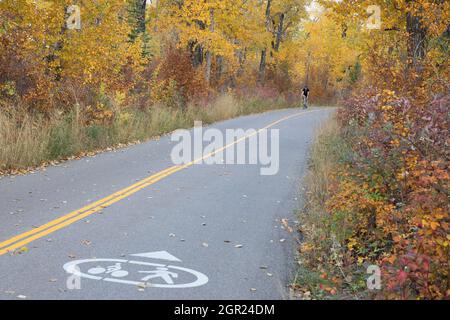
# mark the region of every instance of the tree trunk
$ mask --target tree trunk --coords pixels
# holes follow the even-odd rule
[[[259,82],[262,83],[265,81],[266,60],[267,54],[267,49],[265,49],[261,52],[261,56],[259,70]]]
[[[260,63],[259,68],[259,72],[258,81],[262,84],[265,80],[267,52],[267,48],[264,48],[261,53]],[[270,22],[271,4],[271,0],[268,0],[265,14],[266,24],[266,30],[268,31],[270,30],[270,26],[271,20]]]
[[[239,68],[237,72],[237,77],[239,77],[244,74],[245,69],[244,65],[245,65],[247,53],[246,54],[247,50],[245,47],[243,50],[239,50],[237,53],[238,58],[239,62]]]
[[[190,41],[188,45],[188,50],[190,53],[192,64],[194,68],[198,68],[199,66],[203,64],[203,55],[204,57],[203,50],[203,46],[195,41]]]
[[[216,72],[215,81],[218,83],[222,77],[224,66],[224,59],[222,56],[218,55],[216,57]]]
[[[311,64],[311,52],[308,52],[308,55],[306,61],[306,70],[305,85],[308,86],[309,84],[309,79]]]
[[[205,75],[205,79],[208,85],[210,85],[211,70],[212,62],[212,56],[209,50],[206,54],[206,66]]]
[[[140,35],[145,33],[146,29],[146,9],[147,4],[146,0],[134,0],[134,1],[131,5],[130,12],[133,24],[133,29],[131,34],[130,37],[132,41],[135,41]]]
[[[204,47],[201,43],[200,45],[196,40],[192,40],[190,41],[189,42],[188,49],[190,53],[192,62],[192,65],[196,68],[203,64],[204,58]],[[202,30],[206,30],[206,24],[202,21],[198,20],[194,20],[195,24]]]
[[[208,84],[209,85],[210,85],[211,79],[212,58],[212,55],[209,49],[206,53],[206,62],[205,79]],[[214,9],[210,9],[210,24],[209,29],[212,34],[215,30],[214,11]]]
[[[422,24],[419,17],[415,16],[412,12],[408,12],[406,17],[408,37],[407,49],[408,51],[408,62],[410,66],[417,66],[420,61],[424,58],[426,51],[426,36],[427,30]],[[409,0],[408,3],[413,1]]]
[[[138,31],[141,33],[145,33],[146,31],[146,9],[147,1],[145,0],[138,0],[138,13],[137,17],[138,27]]]
[[[280,20],[278,25],[278,29],[276,35],[276,39],[274,47],[274,49],[277,53],[278,52],[283,34],[284,23],[285,15],[283,12],[280,16]]]

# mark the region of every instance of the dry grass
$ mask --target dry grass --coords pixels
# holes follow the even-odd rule
[[[32,116],[24,112],[11,111],[7,112],[0,112],[0,172],[12,172],[38,166],[54,160],[59,160],[120,145],[149,139],[156,136],[168,133],[179,128],[189,128],[193,126],[195,120],[200,120],[206,124],[221,120],[229,119],[237,116],[288,107],[284,101],[264,101],[256,99],[245,101],[237,101],[232,95],[222,95],[208,107],[202,108],[190,105],[186,110],[155,106],[144,111],[133,108],[127,108],[115,111],[114,121],[107,124],[88,124],[79,108],[74,108],[69,114],[54,114],[46,118],[39,116]]]
[[[213,122],[221,120],[229,119],[241,114],[240,110],[240,106],[238,102],[230,95],[224,95],[219,97],[211,107],[203,110],[205,114],[203,118],[208,122]]]
[[[338,153],[339,149],[337,148],[340,144],[337,140],[339,132],[339,128],[335,119],[331,119],[322,125],[318,130],[316,134],[317,137],[315,143],[311,146],[310,161],[310,171],[306,178],[305,183],[308,187],[309,191],[310,199],[315,205],[322,207],[327,199],[331,175],[338,159]]]
[[[14,119],[14,116],[9,116],[0,113],[0,169],[10,169],[14,166],[19,167],[36,166],[45,158],[45,154],[50,134],[49,124],[44,121],[34,119],[26,115],[18,124]]]
[[[295,296],[302,299],[352,299],[356,297],[353,293],[359,291],[360,280],[355,278],[351,283],[345,284],[346,291],[332,290],[339,286],[332,281],[333,273],[345,277],[341,268],[342,264],[341,248],[348,231],[344,223],[344,219],[338,215],[330,216],[326,209],[326,203],[331,195],[332,178],[337,166],[351,155],[348,143],[342,139],[337,121],[333,117],[318,129],[315,141],[311,148],[309,163],[309,169],[303,183],[307,188],[304,194],[303,208],[299,213],[299,220],[301,224],[302,245],[299,251],[298,259],[299,265],[298,272],[293,284]]]

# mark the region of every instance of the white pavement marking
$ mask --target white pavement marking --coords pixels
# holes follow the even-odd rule
[[[206,284],[209,280],[207,276],[195,270],[177,266],[121,259],[87,259],[83,260],[79,260],[66,263],[63,267],[66,272],[76,277],[100,281],[111,282],[120,284],[149,287],[150,288],[165,288],[176,289],[198,287]],[[140,254],[132,254],[135,256],[181,262],[182,261],[165,251]],[[129,279],[121,279],[126,277],[131,278],[134,276],[124,268],[134,266],[139,266],[152,267],[146,270],[135,272],[134,277],[140,277],[140,281]],[[179,275],[188,274],[196,280],[186,283],[175,283],[180,280]],[[159,279],[162,283],[153,283],[149,281],[155,279]],[[83,265],[90,266],[85,268],[86,272],[81,272]]]
[[[150,252],[146,253],[132,254],[131,256],[148,258],[151,259],[155,259],[171,261],[181,262],[181,260],[167,252],[168,251],[158,251],[156,252]]]

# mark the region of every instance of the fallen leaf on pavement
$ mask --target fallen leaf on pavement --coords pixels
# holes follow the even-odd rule
[[[281,220],[282,225],[286,228],[286,230],[290,233],[294,232],[293,231],[293,230],[289,225],[288,219],[284,218],[282,219]]]
[[[17,252],[19,254],[27,253],[29,250],[28,248],[24,246],[25,247],[20,248]]]

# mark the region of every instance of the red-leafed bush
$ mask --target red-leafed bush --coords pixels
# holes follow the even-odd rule
[[[192,64],[189,54],[185,51],[171,47],[167,51],[164,57],[159,63],[153,73],[151,92],[153,102],[163,104],[174,107],[183,107],[190,103],[204,100],[208,97],[209,91],[208,86],[204,78],[201,68],[196,69]]]
[[[352,225],[353,234],[348,238],[352,245],[350,250],[355,262],[367,261],[381,265],[386,288],[383,292],[385,297],[398,298],[414,298],[435,299],[449,296],[449,273],[450,223],[448,194],[450,178],[449,171],[448,131],[449,125],[448,117],[449,95],[434,99],[426,106],[419,106],[410,100],[397,96],[394,92],[385,90],[379,93],[375,90],[370,90],[364,94],[360,94],[347,102],[347,106],[338,113],[338,118],[344,131],[344,137],[351,142],[353,157],[347,161],[345,168],[337,174],[334,186],[334,194],[328,202],[328,209],[332,215],[345,213],[349,218],[348,223]]]

